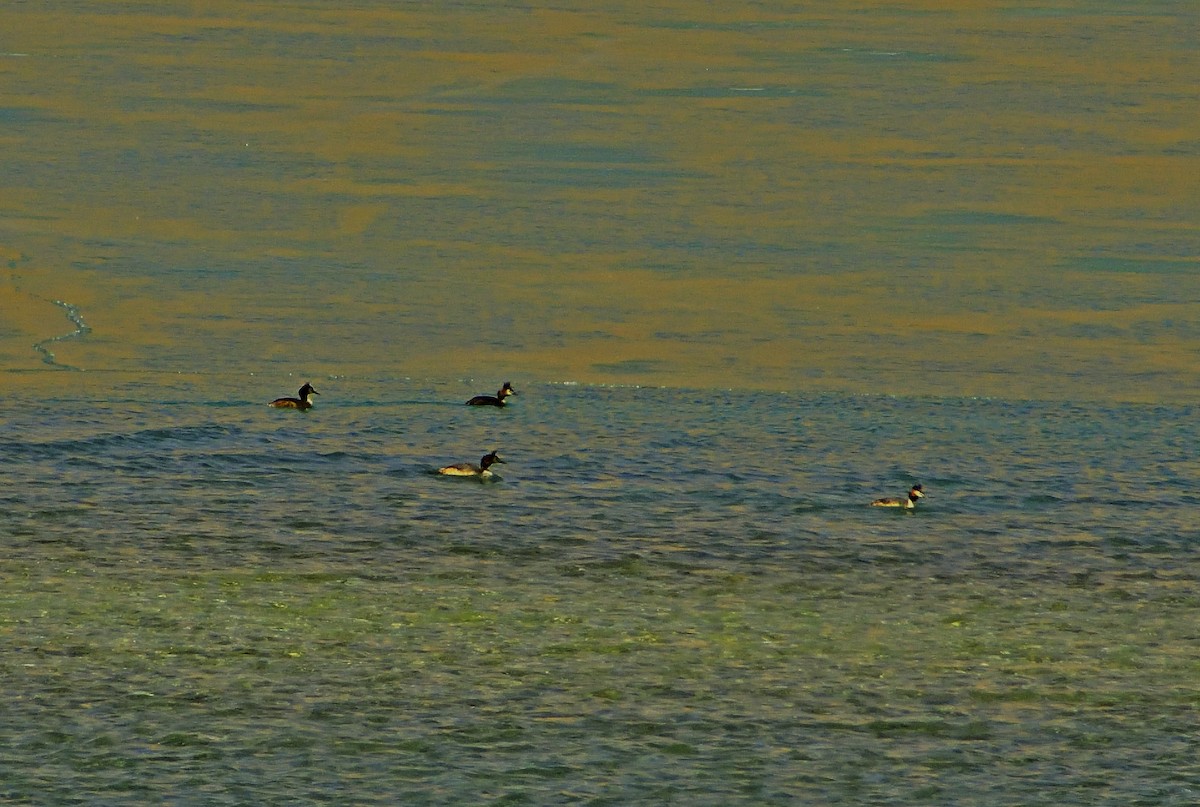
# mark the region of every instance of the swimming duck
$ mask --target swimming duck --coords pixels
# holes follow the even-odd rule
[[[495,396],[485,395],[477,395],[466,402],[466,405],[475,406],[492,406],[501,407],[505,406],[505,401],[506,397],[518,394],[512,387],[510,382],[505,382]]]
[[[910,490],[906,498],[882,498],[874,500],[871,504],[872,506],[887,507],[901,507],[907,509],[913,509],[917,500],[925,495],[922,490],[922,485],[916,484]]]
[[[504,462],[494,450],[481,458],[479,465],[464,462],[443,467],[438,470],[438,474],[454,476],[474,476],[482,479],[492,477],[494,473],[489,469],[492,464]]]
[[[311,400],[311,395],[319,394],[309,383],[305,383],[298,391],[298,398],[284,397],[276,399],[270,402],[270,406],[278,408],[292,408],[300,410],[307,410],[313,407],[313,403]]]

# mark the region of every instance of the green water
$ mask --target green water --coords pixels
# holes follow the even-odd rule
[[[0,743],[0,801],[37,804],[499,804],[1194,805],[1200,798],[1193,739],[1197,698],[1196,356],[1199,349],[1197,3],[1067,0],[1049,8],[1013,2],[665,3],[135,3],[48,1],[0,6]],[[497,485],[445,485],[428,470],[498,448],[509,461]],[[880,513],[864,503],[922,481],[929,495],[916,514]],[[315,411],[296,418],[262,406],[311,379],[322,394]],[[471,412],[460,402],[512,378],[522,396],[506,411]]]
[[[898,570],[833,572],[810,568],[759,575],[637,557],[575,569],[463,554],[437,568],[364,570],[294,562],[278,574],[243,568],[183,570],[125,559],[106,566],[50,554],[4,564],[3,626],[6,703],[3,795],[16,802],[65,803],[499,803],[1187,804],[1194,800],[1195,576],[1065,574],[1035,581],[930,579]]]
[[[410,388],[325,379],[312,412],[277,412],[254,400],[192,399],[193,387],[138,383],[114,390],[117,401],[97,406],[84,393],[12,409],[3,441],[8,484],[0,493],[0,580],[1,795],[15,803],[350,804],[1193,804],[1200,779],[1192,742],[1198,668],[1194,413],[1186,408],[840,397],[528,385],[505,411],[463,406],[468,384]],[[488,444],[507,457],[499,482],[445,479],[432,472],[454,446]],[[913,514],[865,506],[916,473],[929,493]]]

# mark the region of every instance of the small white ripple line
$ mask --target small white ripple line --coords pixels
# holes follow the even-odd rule
[[[41,354],[43,362],[49,365],[64,369],[80,371],[82,368],[58,362],[54,354],[48,346],[61,341],[81,338],[90,333],[91,329],[84,320],[79,308],[75,305],[59,299],[55,299],[51,302],[65,311],[67,317],[75,327],[71,332],[52,337],[39,341],[32,346],[34,350]]]

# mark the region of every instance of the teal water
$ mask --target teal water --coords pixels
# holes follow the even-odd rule
[[[1197,700],[1196,355],[1200,356],[1196,3],[1076,0],[1041,9],[1004,2],[895,4],[526,3],[116,4],[86,0],[0,7],[0,699],[0,801],[37,804],[731,804],[1194,805],[1200,785],[1192,740]],[[508,460],[494,483],[439,478],[432,469],[497,449]],[[263,405],[310,379],[321,394],[311,413],[279,412]],[[521,395],[502,412],[461,405],[511,378]],[[929,494],[912,514],[868,507],[917,483]]]
[[[251,399],[217,397],[191,385],[116,384],[103,405],[84,395],[13,402],[5,433],[3,645],[5,797],[17,802],[321,803],[728,803],[1191,804],[1200,778],[1187,738],[1194,713],[1196,574],[1195,412],[1190,408],[530,385],[503,411],[462,406],[480,384],[408,385],[314,379],[321,396],[311,413],[280,412]],[[497,447],[508,462],[492,483],[437,477],[433,468]],[[900,494],[915,480],[929,492],[913,514],[868,507],[874,496]]]

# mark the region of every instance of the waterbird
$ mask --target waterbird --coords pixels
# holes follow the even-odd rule
[[[466,405],[475,406],[492,406],[501,407],[505,406],[505,400],[508,396],[517,394],[510,382],[506,381],[495,396],[487,395],[477,395],[466,402]]]
[[[913,509],[917,500],[925,495],[920,484],[916,484],[910,490],[906,498],[883,498],[877,499],[871,502],[871,506],[888,507],[901,507],[907,509]]]
[[[478,465],[464,462],[446,466],[439,469],[438,474],[453,476],[475,476],[481,478],[488,478],[494,475],[489,467],[496,463],[504,463],[495,450],[482,457]]]
[[[313,407],[313,403],[311,400],[311,395],[320,394],[307,382],[299,389],[297,398],[283,397],[271,401],[269,405],[278,408],[292,408],[300,410],[307,410]]]

